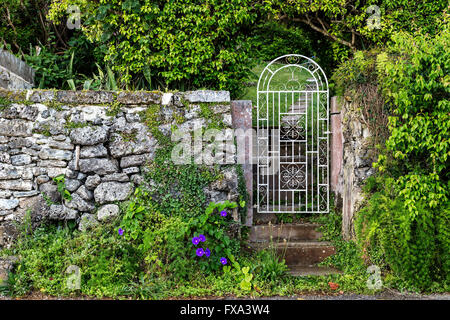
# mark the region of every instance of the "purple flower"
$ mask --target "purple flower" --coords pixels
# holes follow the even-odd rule
[[[121,228],[118,229],[118,233],[121,237],[122,236],[124,232],[125,231]]]
[[[198,245],[200,241],[201,240],[197,237],[193,237],[192,239],[192,243],[195,245]]]
[[[206,248],[204,251],[206,257],[210,257],[210,253],[211,253],[209,249],[210,248]]]
[[[198,248],[196,251],[196,255],[200,257],[204,255],[205,254],[205,250],[204,252],[203,248]]]
[[[220,212],[220,214],[222,217],[226,217],[227,216],[227,212],[224,210]]]
[[[201,233],[198,237],[199,241],[201,242],[205,242],[206,240],[205,236],[202,234]]]
[[[221,258],[220,259],[220,263],[224,265],[228,264],[227,263],[227,259],[223,257]]]

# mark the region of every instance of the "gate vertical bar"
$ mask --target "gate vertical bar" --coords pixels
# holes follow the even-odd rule
[[[320,169],[320,137],[319,139],[320,133],[320,127],[319,122],[320,117],[319,113],[320,105],[320,95],[318,85],[317,83],[317,101],[316,106],[317,110],[316,111],[317,122],[316,141],[316,151],[317,149],[316,158],[317,182],[317,212],[320,212],[320,197],[319,193],[320,187],[320,181],[319,177]]]

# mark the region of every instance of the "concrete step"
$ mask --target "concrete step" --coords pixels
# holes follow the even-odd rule
[[[324,276],[332,274],[337,274],[342,273],[342,272],[334,268],[329,267],[313,266],[293,266],[289,268],[289,273],[294,276]]]
[[[250,242],[249,245],[255,249],[272,248],[276,251],[279,256],[284,258],[288,266],[312,266],[321,262],[329,256],[335,253],[335,249],[331,243],[323,241],[315,241],[273,242],[266,241],[264,242]]]
[[[271,224],[263,225],[256,225],[251,227],[249,237],[249,241],[256,242],[272,241],[277,242],[282,241],[285,239],[290,242],[291,241],[295,241],[318,240],[322,237],[322,233],[316,230],[321,225],[310,223],[304,223],[302,224],[285,224],[275,225]]]

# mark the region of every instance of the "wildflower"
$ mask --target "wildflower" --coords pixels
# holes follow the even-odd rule
[[[210,253],[211,253],[209,249],[210,248],[206,248],[204,251],[206,257],[210,257]]]
[[[121,228],[118,229],[118,233],[121,237],[122,236],[124,232],[125,231]]]
[[[226,217],[227,216],[227,212],[224,210],[220,212],[220,214],[222,217]]]
[[[200,242],[205,242],[206,240],[205,236],[202,234],[201,233],[198,237]]]
[[[195,245],[198,245],[200,241],[201,240],[197,237],[193,237],[192,239],[192,243]]]
[[[204,255],[205,254],[205,250],[204,252],[203,248],[198,248],[196,251],[196,255],[200,257]]]
[[[227,263],[227,259],[223,257],[221,258],[220,259],[220,263],[224,265],[228,264]]]

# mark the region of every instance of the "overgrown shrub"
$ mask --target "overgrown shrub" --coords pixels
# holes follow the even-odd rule
[[[411,35],[403,33],[396,34],[387,48],[376,56],[377,81],[389,110],[389,136],[375,166],[381,171],[375,183],[368,181],[367,191],[369,192],[367,205],[357,214],[356,223],[358,240],[370,256],[378,248],[381,252],[386,266],[395,272],[408,287],[420,290],[431,290],[440,284],[448,287],[449,280],[450,224],[449,193],[450,123],[449,79],[450,57],[448,50],[450,37],[447,26],[442,32],[433,37],[421,34]],[[365,65],[361,56],[362,67],[374,66],[373,61]]]
[[[120,227],[125,238],[142,251],[146,265],[146,271],[149,279],[159,275],[170,275],[180,278],[190,278],[192,274],[200,271],[207,272],[213,272],[219,270],[221,258],[228,258],[239,253],[239,241],[228,234],[229,227],[232,222],[230,210],[237,207],[237,203],[226,202],[219,204],[211,203],[201,215],[193,216],[171,215],[169,211],[165,214],[158,212],[156,203],[148,191],[143,188],[137,188],[132,199],[124,204],[124,215]],[[196,254],[197,248],[208,249],[208,254]],[[198,238],[200,234],[204,239],[193,243],[193,238]]]
[[[438,210],[432,209],[426,205],[415,203],[418,208],[418,214],[411,214],[405,206],[404,200],[396,195],[393,178],[379,177],[372,178],[367,185],[366,191],[371,193],[370,199],[365,207],[359,212],[355,227],[359,242],[367,257],[374,263],[385,269],[390,269],[402,280],[399,286],[417,290],[430,290],[434,288],[444,288],[450,286],[449,277],[449,246],[448,213],[450,209],[448,205],[442,207]]]
[[[129,84],[137,77],[145,77],[149,88],[154,88],[188,90],[193,88],[226,89],[233,91],[238,90],[242,79],[246,76],[248,69],[248,45],[246,41],[247,30],[257,17],[250,0],[236,0],[230,1],[218,0],[210,1],[206,4],[196,1],[160,1],[138,0],[118,1],[103,0],[96,2],[67,0],[65,1],[53,1],[49,16],[55,21],[61,19],[68,5],[73,4],[80,5],[83,13],[83,30],[94,43],[107,45],[106,61],[112,62],[113,69],[121,75],[122,84]]]
[[[81,287],[79,293],[86,295],[101,297],[106,296],[116,297],[123,294],[122,289],[139,274],[139,263],[140,255],[136,248],[119,236],[112,226],[97,228],[87,233],[82,233],[63,225],[58,226],[49,225],[40,227],[31,234],[24,233],[19,239],[12,253],[18,255],[19,261],[10,279],[10,292],[14,295],[23,295],[33,291],[39,291],[45,294],[56,295],[68,295],[71,291],[67,286],[68,275],[66,271],[69,266],[74,265],[79,267],[81,271]]]

